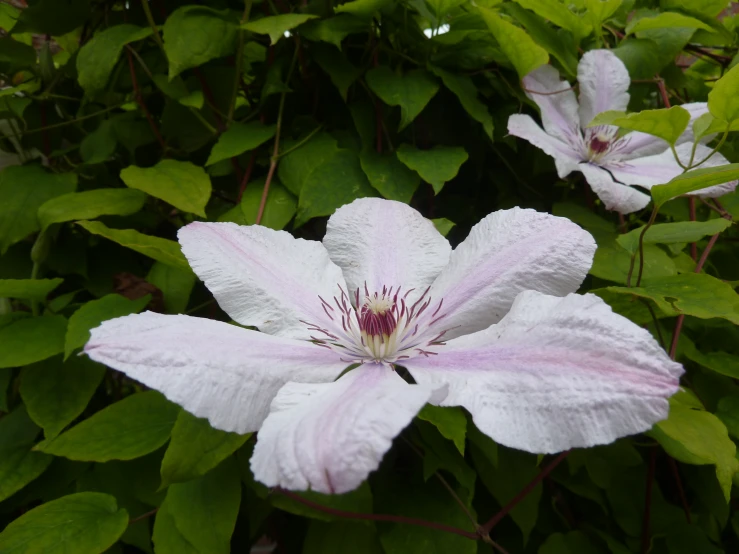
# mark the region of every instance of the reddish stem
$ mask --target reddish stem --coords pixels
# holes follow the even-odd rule
[[[670,108],[671,105],[664,81],[661,77],[657,76],[655,79],[665,108]]]
[[[652,492],[652,488],[655,474],[656,464],[656,456],[657,452],[656,448],[652,448],[651,450],[646,483],[645,501],[641,540],[641,548],[640,552],[643,554],[647,554],[649,550],[650,540],[650,527]]]
[[[676,462],[672,457],[668,456],[668,460],[678,491],[680,499],[685,515],[687,523],[692,525],[692,520],[689,507]]]
[[[570,452],[569,450],[561,453],[548,465],[504,507],[487,522],[481,528],[485,533],[489,533],[492,528],[529,494],[530,494],[537,485],[548,475],[566,458]]]
[[[255,224],[260,225],[263,216],[270,187],[271,181],[272,181],[277,164],[277,142],[275,148],[275,152],[273,155],[263,189],[262,195],[259,206]]]
[[[130,525],[137,522],[152,516],[156,514],[160,508],[156,508],[152,510],[129,520],[129,525]]]
[[[689,202],[689,213],[690,221],[696,221],[696,202],[694,196],[690,196],[688,200]],[[694,242],[690,244],[690,254],[693,261],[697,261],[697,244]]]
[[[166,150],[166,144],[153,118],[147,108],[143,99],[139,86],[132,55],[130,51],[126,49],[127,56],[132,83],[134,91],[134,97],[137,103],[142,110],[147,120],[152,131],[163,150]]]
[[[51,146],[48,133],[46,129],[47,125],[47,119],[46,104],[42,102],[40,104],[40,114],[42,129],[42,139],[43,143],[44,155],[48,161],[51,151]]]
[[[473,540],[479,540],[480,536],[476,533],[445,525],[416,518],[385,514],[370,514],[344,511],[324,506],[306,499],[299,495],[283,489],[275,489],[275,491],[314,509],[339,517],[350,519],[379,521],[383,521],[413,525],[434,529],[455,534]]]
[[[256,150],[253,150],[250,157],[248,164],[243,177],[241,181],[239,190],[237,198],[237,203],[240,203],[254,168],[256,157]]]

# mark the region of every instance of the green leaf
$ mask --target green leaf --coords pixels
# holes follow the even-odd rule
[[[483,19],[499,44],[501,49],[517,71],[520,78],[524,77],[533,70],[549,62],[549,54],[540,46],[522,29],[503,19],[493,11],[483,8],[478,8]]]
[[[40,476],[46,469],[51,462],[53,458],[45,454],[33,452],[31,448],[40,428],[29,418],[25,408],[21,406],[0,419],[0,501],[7,499]]]
[[[291,13],[265,17],[242,24],[240,28],[259,34],[268,34],[272,45],[276,44],[283,37],[285,32],[294,28],[309,20],[317,17],[316,15],[304,14]]]
[[[31,67],[35,66],[37,58],[36,50],[31,46],[19,42],[9,37],[2,37],[0,40],[0,63],[5,63],[9,64],[13,67]]]
[[[674,178],[667,184],[654,186],[651,190],[652,197],[655,204],[660,206],[669,200],[686,193],[696,191],[711,186],[720,184],[739,179],[739,163],[734,163],[720,166],[694,169],[680,175]]]
[[[228,458],[216,468],[198,479],[184,483],[171,485],[166,497],[167,510],[173,521],[174,526],[183,538],[193,546],[196,552],[212,554],[227,554],[231,553],[230,542],[235,526],[241,498],[241,486],[238,469],[234,458]],[[162,543],[167,543],[167,538],[160,535],[158,541],[155,535],[155,542],[158,553],[173,552],[168,547],[162,548]]]
[[[361,166],[371,185],[387,199],[400,201],[408,204],[420,183],[419,175],[401,163],[393,153],[379,154],[371,150],[366,150],[360,153]]]
[[[97,189],[81,192],[75,192],[56,197],[44,203],[38,210],[38,218],[41,228],[44,229],[54,223],[88,219],[93,219],[103,215],[130,215],[139,211],[145,203],[147,196],[141,191],[129,189]]]
[[[426,0],[427,5],[431,8],[434,14],[440,22],[448,13],[466,2],[466,0]]]
[[[735,379],[739,379],[739,356],[725,352],[716,352],[704,353],[699,351],[692,342],[683,335],[679,343],[681,353],[690,360],[712,371]]]
[[[590,27],[581,16],[577,15],[569,10],[567,6],[556,0],[515,0],[515,2],[525,8],[534,12],[540,16],[556,25],[572,32],[577,39],[587,36],[591,31]]]
[[[640,287],[609,287],[608,290],[622,294],[632,294],[653,300],[661,310],[669,314],[682,314],[697,317],[703,319],[722,318],[739,325],[739,296],[730,285],[716,278],[706,274],[685,273],[669,277],[651,279]]]
[[[297,208],[297,199],[275,179],[272,180],[268,194],[261,223],[261,225],[277,230],[283,229],[295,216]],[[266,177],[262,177],[251,182],[243,194],[241,203],[219,218],[219,221],[231,221],[243,225],[255,225]]]
[[[168,314],[176,314],[185,312],[191,293],[196,281],[196,276],[190,271],[184,271],[178,268],[159,262],[155,262],[151,268],[146,278],[147,282],[153,285],[162,291],[165,308]]]
[[[178,8],[166,19],[163,30],[164,47],[169,63],[169,76],[170,80],[186,69],[200,66],[213,59],[230,55],[235,52],[236,40],[239,32],[237,23],[227,10],[219,11],[205,6],[187,5]]]
[[[213,429],[206,419],[197,418],[183,409],[179,415],[172,431],[170,443],[165,453],[161,468],[162,488],[174,483],[186,482],[204,475],[215,467],[241,447],[251,434],[241,435]]]
[[[84,138],[80,145],[80,155],[86,164],[93,165],[107,161],[115,152],[117,145],[114,126],[112,120],[105,120],[92,132]]]
[[[739,460],[735,459],[736,446],[729,437],[726,427],[716,415],[705,411],[689,407],[671,398],[669,418],[661,421],[648,433],[660,443],[667,453],[682,462],[695,465],[715,465],[717,477],[728,503],[730,496],[732,477],[739,469]]]
[[[431,220],[432,222],[441,235],[446,237],[451,230],[457,224],[445,218],[438,218]]]
[[[475,488],[476,473],[467,463],[462,455],[453,443],[443,438],[434,425],[423,421],[416,421],[412,433],[412,440],[420,447],[424,454],[423,461],[423,477],[427,481],[440,470],[444,470],[452,475],[461,486],[460,495],[463,500],[468,503],[472,500]]]
[[[735,438],[739,438],[739,394],[735,394],[725,397],[720,400],[717,408],[716,415],[724,424],[727,428],[729,434]]]
[[[660,0],[660,6],[664,9],[681,9],[687,12],[710,17],[715,17],[728,6],[726,0]]]
[[[207,167],[220,161],[241,155],[245,152],[252,150],[256,148],[270,139],[275,135],[276,129],[276,125],[264,125],[259,122],[252,122],[244,124],[234,122],[219,138],[213,148],[206,164]]]
[[[116,293],[107,295],[102,298],[88,302],[74,312],[70,318],[66,333],[64,345],[65,359],[69,357],[75,350],[83,346],[90,339],[90,330],[96,328],[104,321],[139,312],[144,309],[151,299],[149,294],[134,301]]]
[[[132,24],[120,24],[94,34],[92,38],[81,47],[77,56],[76,64],[79,84],[87,94],[94,94],[104,90],[123,49],[127,44],[141,40],[152,34],[152,29],[148,27],[143,28]]]
[[[6,412],[10,410],[8,410],[8,396],[7,392],[10,384],[13,379],[13,369],[9,368],[2,368],[0,371],[0,411]]]
[[[652,225],[646,232],[643,240],[644,244],[652,243],[667,244],[675,244],[697,242],[705,236],[710,236],[720,233],[730,227],[733,222],[723,218],[716,218],[704,222],[688,221]],[[617,242],[625,249],[632,254],[638,251],[639,238],[645,227],[640,227],[617,237]]]
[[[179,244],[175,241],[147,235],[132,229],[121,230],[109,228],[100,222],[92,221],[78,221],[77,224],[91,233],[102,236],[123,246],[145,255],[153,259],[184,270],[190,271],[188,262],[182,253]]]
[[[278,175],[280,180],[294,195],[299,196],[302,189],[311,174],[335,156],[339,151],[338,145],[335,139],[327,133],[320,132],[303,144],[283,156],[278,166]],[[296,144],[286,143],[285,151]]]
[[[587,9],[587,14],[593,23],[593,27],[599,29],[605,21],[611,17],[621,6],[623,0],[585,0],[585,5]]]
[[[393,106],[401,106],[401,118],[398,130],[402,130],[416,118],[428,103],[438,92],[439,84],[436,80],[428,71],[421,69],[413,70],[403,75],[399,75],[386,66],[379,66],[368,71],[365,76],[365,80],[372,91],[386,104]]]
[[[418,414],[419,418],[432,424],[436,427],[443,437],[452,441],[455,445],[460,454],[464,455],[465,449],[466,427],[467,421],[465,416],[460,408],[452,407],[440,407],[427,404]]]
[[[708,31],[712,31],[711,27],[698,19],[675,12],[664,12],[651,17],[643,17],[639,19],[633,20],[627,25],[625,31],[627,35],[651,29],[666,28],[686,28],[703,29]]]
[[[376,196],[375,192],[371,187],[361,167],[358,155],[352,150],[342,149],[308,175],[300,192],[295,227],[300,226],[312,218],[331,215],[338,208],[358,198]]]
[[[549,536],[545,542],[539,547],[538,554],[591,554],[601,552],[590,540],[587,535],[580,531],[573,531],[566,534],[562,533],[555,533]]]
[[[132,395],[103,409],[55,438],[45,440],[36,445],[37,450],[57,456],[63,456],[73,460],[103,462],[111,460],[130,460],[152,452],[162,446],[169,438],[180,408],[166,399],[158,392],[152,390]]]
[[[56,437],[62,430],[79,416],[87,406],[93,394],[102,380],[105,373],[105,367],[85,357],[75,356],[65,362],[57,357],[25,367],[21,372],[20,394],[33,421],[44,429],[46,439]]]
[[[485,104],[478,99],[478,92],[476,87],[469,77],[455,74],[434,66],[429,67],[437,76],[441,78],[445,86],[456,95],[465,110],[472,118],[481,123],[485,132],[492,141],[493,136],[493,120]]]
[[[72,31],[83,24],[91,15],[90,0],[37,0],[21,11],[18,22],[13,30],[15,34],[31,32],[43,35],[50,35],[54,36],[63,35]]]
[[[391,5],[393,0],[352,0],[334,8],[334,11],[338,13],[347,13],[362,18],[369,19],[373,17],[377,11],[381,11],[387,6]]]
[[[126,185],[131,188],[141,190],[157,198],[164,200],[178,209],[205,217],[205,207],[210,197],[212,190],[210,178],[203,168],[188,162],[166,159],[149,168],[142,168],[135,166],[129,166],[121,171],[120,176]]]
[[[739,88],[739,65],[735,65],[718,80],[708,95],[708,107],[709,111],[716,119],[730,123],[739,119],[739,98],[736,93]]]
[[[633,131],[638,131],[662,138],[673,146],[686,129],[690,119],[690,112],[679,106],[675,106],[668,109],[645,110],[640,112],[622,116],[617,112],[605,112],[596,117],[588,126],[607,124],[616,126]]]
[[[105,551],[117,541],[127,528],[129,516],[125,510],[118,508],[115,498],[109,495],[93,492],[85,492],[65,496],[32,509],[10,523],[0,535],[0,551],[6,554],[65,554],[73,552],[77,554],[98,554]]]
[[[52,198],[75,191],[77,176],[72,173],[53,174],[36,165],[6,167],[0,173],[0,254],[4,254],[9,246],[21,240],[30,234],[40,229],[37,214],[39,207]]]
[[[310,522],[302,549],[302,554],[350,553],[355,554],[383,554],[374,526],[368,525],[362,522],[340,521],[329,523],[314,520]]]
[[[341,14],[331,18],[318,20],[311,20],[302,25],[300,32],[302,36],[313,42],[323,41],[334,45],[341,51],[341,43],[348,35],[356,33],[363,33],[369,31],[369,23],[365,20],[349,14]]]
[[[10,298],[43,301],[51,291],[57,288],[63,281],[60,277],[53,279],[0,279],[0,298]]]
[[[351,64],[341,52],[322,44],[315,44],[311,49],[313,59],[329,77],[338,90],[344,101],[346,102],[349,87],[358,79],[362,71]]]
[[[68,321],[63,316],[38,316],[19,320],[0,328],[0,368],[17,367],[40,361],[60,353],[64,350],[64,337]]]
[[[169,509],[169,503],[166,498],[159,508],[155,520],[152,539],[154,543],[157,554],[201,554],[183,535],[178,529],[172,516]]]
[[[419,150],[407,144],[403,144],[397,149],[396,154],[399,160],[419,174],[423,180],[431,184],[436,194],[440,192],[445,183],[456,176],[461,166],[469,157],[464,148],[456,146],[452,147],[438,145],[429,150]]]

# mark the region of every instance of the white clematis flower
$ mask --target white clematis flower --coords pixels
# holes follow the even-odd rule
[[[358,200],[339,209],[330,219],[323,243],[294,238],[286,232],[229,223],[192,223],[178,232],[184,254],[224,309],[241,325],[258,327],[262,333],[208,319],[148,312],[110,320],[93,330],[86,354],[152,387],[197,416],[206,417],[215,428],[241,433],[260,430],[251,465],[256,479],[268,486],[339,494],[356,488],[375,470],[397,436],[427,402],[467,408],[479,428],[501,444],[533,452],[547,453],[611,442],[618,437],[645,431],[668,414],[667,398],[677,390],[681,366],[671,361],[647,331],[613,312],[598,296],[574,294],[591,266],[596,244],[589,234],[567,219],[518,208],[487,215],[455,251],[430,222],[404,203],[371,198]],[[409,384],[395,370],[395,364],[406,367],[417,383]],[[360,364],[342,376],[347,366]]]
[[[548,65],[537,68],[522,80],[527,96],[540,107],[543,129],[528,115],[514,114],[509,117],[508,130],[510,134],[524,139],[554,158],[559,176],[563,178],[573,171],[581,171],[593,190],[608,208],[624,214],[640,210],[649,203],[651,197],[628,185],[636,185],[649,189],[655,185],[666,183],[684,171],[676,161],[667,142],[657,137],[639,132],[632,132],[620,137],[618,127],[608,125],[587,127],[596,115],[609,110],[625,111],[629,102],[630,77],[622,61],[609,50],[591,50],[583,56],[578,66],[579,104],[568,82],[562,80],[556,69]],[[693,140],[692,122],[707,111],[707,103],[698,102],[681,105],[692,115],[686,130],[677,142],[676,149],[682,163],[686,166],[690,160]],[[717,197],[732,191],[736,188],[738,182],[734,181],[689,193],[703,197]],[[720,154],[716,153],[700,167],[718,166],[730,163]],[[704,159],[712,149],[699,142],[696,149],[694,162]]]

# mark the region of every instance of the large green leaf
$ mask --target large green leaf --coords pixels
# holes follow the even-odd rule
[[[75,356],[63,363],[59,356],[25,367],[21,373],[20,393],[30,416],[36,424],[43,428],[46,439],[55,437],[68,425],[83,412],[101,381],[105,373],[105,367],[85,357]]]
[[[346,101],[349,87],[361,76],[362,70],[356,67],[349,62],[342,52],[323,44],[314,44],[311,50],[312,54],[314,60],[329,77],[338,90],[344,101]]]
[[[399,161],[394,153],[379,154],[371,150],[365,150],[360,155],[361,166],[371,185],[381,193],[384,198],[409,203],[420,182],[418,174],[410,169]]]
[[[673,146],[686,129],[690,119],[690,113],[685,109],[679,106],[675,106],[667,109],[646,110],[624,116],[616,112],[604,112],[595,117],[588,126],[605,125],[612,125],[633,131],[638,131],[662,138]]]
[[[645,234],[643,240],[644,244],[654,243],[665,244],[674,244],[695,242],[706,236],[718,234],[731,226],[731,221],[723,218],[716,218],[704,222],[688,221],[652,225]],[[645,227],[640,227],[629,232],[618,236],[617,243],[632,254],[638,250],[639,238]]]
[[[274,136],[276,129],[276,125],[264,125],[258,122],[253,122],[245,124],[234,123],[221,135],[213,148],[206,164],[208,166],[229,158],[238,156],[245,152],[252,150],[264,143]]]
[[[144,234],[132,229],[119,230],[109,228],[100,222],[92,221],[79,221],[77,224],[92,233],[106,238],[158,261],[189,271],[190,267],[177,242],[170,240]]]
[[[326,133],[319,133],[305,143],[300,145],[289,143],[285,144],[284,152],[289,148],[296,147],[281,158],[278,167],[278,175],[281,183],[285,185],[294,195],[299,196],[305,183],[313,172],[326,163],[339,152],[338,144],[332,136]]]
[[[540,16],[565,29],[571,31],[576,38],[586,37],[590,32],[591,28],[583,18],[569,10],[567,6],[556,0],[515,0],[515,2],[525,8],[533,11]]]
[[[178,529],[172,516],[169,509],[169,503],[166,498],[157,511],[152,537],[156,550],[156,554],[202,554],[199,550],[188,541]]]
[[[460,453],[464,455],[465,450],[466,428],[467,421],[465,416],[461,409],[456,407],[441,407],[428,404],[418,413],[418,418],[427,421],[435,426],[442,435],[453,442]]]
[[[679,341],[680,353],[690,360],[710,370],[735,379],[739,379],[739,356],[729,353],[720,351],[705,353],[698,350],[693,343],[684,334]]]
[[[440,192],[445,183],[456,176],[461,166],[469,157],[464,148],[438,145],[429,150],[419,150],[407,144],[402,144],[396,152],[398,159],[411,169],[417,172],[423,180],[431,184],[436,194]]]
[[[277,43],[284,35],[288,31],[318,16],[307,14],[291,13],[265,17],[242,24],[242,28],[257,34],[264,34],[269,35],[271,44]]]
[[[350,34],[366,32],[369,28],[369,23],[365,20],[349,14],[339,14],[337,16],[319,20],[311,20],[302,25],[300,31],[302,36],[314,42],[321,41],[333,44],[336,48],[341,49],[341,42]]]
[[[50,292],[58,287],[64,281],[60,277],[53,279],[0,279],[0,298],[8,298],[32,300],[43,300]]]
[[[116,138],[114,125],[112,120],[105,120],[92,132],[84,138],[80,144],[80,155],[86,164],[92,165],[101,163],[106,161],[112,157],[116,150],[118,143]]]
[[[481,123],[485,132],[492,141],[493,135],[493,120],[485,104],[478,99],[478,91],[470,77],[455,74],[434,66],[430,68],[437,76],[441,78],[445,86],[455,94],[458,98],[463,107],[472,118]]]
[[[347,13],[359,17],[368,19],[373,17],[375,13],[392,4],[393,0],[351,0],[337,7],[333,10],[339,13]]]
[[[70,317],[66,333],[64,345],[65,359],[69,357],[75,350],[83,346],[90,339],[90,330],[98,326],[104,321],[139,312],[144,309],[151,299],[149,295],[135,300],[131,300],[118,294],[110,294],[99,299],[88,302],[81,307]]]
[[[180,409],[165,399],[161,394],[155,391],[148,391],[132,395],[103,409],[55,438],[44,440],[35,447],[40,451],[74,460],[104,462],[111,460],[130,460],[152,452],[160,447],[168,440]]]
[[[183,313],[187,307],[191,293],[196,281],[195,275],[190,271],[186,271],[170,265],[165,264],[161,262],[155,262],[146,277],[146,281],[162,291],[165,308],[167,312],[172,314]]]
[[[8,166],[0,172],[0,254],[5,253],[9,246],[19,241],[40,228],[37,216],[38,208],[49,200],[58,196],[75,191],[77,179],[75,173],[64,173],[56,174],[48,172],[38,165]]]
[[[673,398],[670,402],[670,411],[668,419],[661,421],[649,432],[671,456],[685,463],[697,465],[715,465],[717,477],[724,493],[727,502],[729,501],[733,475],[739,470],[739,461],[735,456],[737,447],[730,438],[725,425],[713,414],[686,404]]]
[[[14,67],[32,67],[36,64],[37,56],[35,49],[31,46],[24,44],[9,37],[4,37],[0,39],[0,63],[7,63]]]
[[[531,38],[524,30],[505,20],[494,12],[485,8],[478,8],[483,19],[499,44],[501,49],[518,73],[519,77],[522,78],[535,69],[549,62],[548,53]]]
[[[190,481],[207,473],[236,451],[249,438],[250,434],[241,435],[213,429],[206,419],[197,418],[183,409],[179,415],[172,431],[171,440],[164,457],[161,468],[162,487],[175,483]]]
[[[683,194],[696,191],[707,187],[724,183],[739,179],[739,163],[735,163],[720,166],[694,169],[674,178],[667,184],[654,186],[651,190],[652,197],[655,204],[660,206],[669,200]]]
[[[8,525],[0,535],[0,551],[7,554],[100,554],[113,545],[125,531],[128,525],[128,512],[118,508],[115,498],[109,495],[95,492],[85,492],[65,496],[32,509]]]
[[[120,176],[126,185],[131,188],[141,190],[157,198],[164,200],[179,209],[205,217],[205,207],[210,197],[212,189],[210,178],[203,168],[188,162],[166,159],[151,168],[145,168],[130,166],[121,171]]]
[[[98,189],[61,195],[46,202],[38,208],[38,219],[42,229],[54,223],[58,223],[79,220],[94,219],[103,215],[129,215],[141,210],[146,200],[146,194],[138,190],[120,188],[122,189]]]
[[[103,91],[123,49],[128,44],[146,38],[152,34],[152,30],[149,26],[144,28],[131,24],[123,24],[110,27],[94,35],[92,39],[84,44],[78,53],[76,63],[79,84],[88,95]]]
[[[686,28],[703,29],[709,31],[713,31],[710,26],[698,19],[675,12],[664,12],[651,17],[642,17],[631,22],[625,27],[626,34],[631,34],[647,30],[661,28]]]
[[[718,318],[726,319],[739,325],[739,295],[726,283],[707,274],[685,273],[675,276],[651,279],[639,287],[608,287],[609,291],[624,294],[631,294],[653,300],[661,310],[667,313],[689,315],[703,319]]]
[[[239,32],[237,23],[227,10],[222,12],[204,6],[188,5],[180,7],[170,14],[165,23],[163,31],[164,47],[169,63],[169,76],[170,80],[186,69],[200,66],[213,59],[233,54],[235,52],[236,40]]]
[[[713,88],[708,95],[708,107],[709,111],[716,119],[730,123],[739,119],[739,98],[736,93],[739,88],[739,66],[735,65],[716,82]]]
[[[680,9],[688,12],[710,17],[715,17],[728,6],[726,0],[660,0],[661,7],[665,9]]]
[[[54,316],[43,316],[21,319],[1,328],[0,329],[0,368],[23,366],[32,363],[40,361],[64,351],[64,338],[67,326],[67,321],[64,317],[56,315]]]
[[[280,230],[284,228],[295,215],[297,208],[297,200],[290,192],[275,179],[272,180],[260,224],[273,229]],[[250,182],[242,197],[241,203],[219,217],[217,221],[230,221],[242,225],[250,225],[255,224],[262,198],[266,178],[263,177]]]
[[[368,71],[365,77],[367,83],[371,90],[386,104],[393,106],[399,106],[401,110],[401,119],[399,125],[399,131],[403,129],[413,121],[436,94],[439,88],[439,83],[428,71],[421,69],[413,70],[403,75],[393,72],[388,66],[379,66]]]

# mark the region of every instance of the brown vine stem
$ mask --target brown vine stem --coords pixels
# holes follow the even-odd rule
[[[644,511],[641,539],[641,554],[646,554],[649,552],[650,540],[652,491],[653,483],[655,475],[657,448],[651,448],[649,463],[647,474]]]
[[[551,462],[523,489],[505,506],[487,522],[482,526],[482,530],[487,534],[496,525],[516,506],[548,475],[566,458],[570,452],[569,450],[561,453]]]
[[[129,525],[133,524],[137,522],[145,519],[150,517],[154,515],[158,512],[159,508],[157,506],[157,508],[129,520]]]
[[[252,150],[249,161],[240,184],[239,190],[237,198],[237,204],[241,202],[244,193],[252,174],[256,159],[256,150]]]
[[[695,196],[690,196],[688,200],[689,204],[689,215],[690,221],[696,221],[696,207]],[[697,244],[693,241],[690,245],[690,255],[694,262],[697,260]]]
[[[386,514],[371,514],[355,512],[350,512],[324,506],[306,499],[297,494],[287,490],[278,488],[273,491],[290,498],[307,506],[325,513],[348,519],[382,521],[407,524],[412,525],[429,528],[454,534],[465,537],[472,540],[480,540],[480,536],[476,532],[472,532],[446,525],[415,518]]]
[[[156,24],[149,6],[148,0],[141,0],[142,8],[144,12],[146,19],[153,32],[153,37],[155,41],[159,47],[166,61],[167,57],[163,41],[160,35]]]
[[[286,95],[286,90],[281,93],[276,124],[276,128],[273,152],[270,161],[270,165],[263,189],[255,224],[260,225],[263,216],[269,192],[271,182],[275,172],[279,158],[279,147],[283,114],[284,110]],[[295,36],[295,49],[287,75],[286,83],[289,83],[295,68],[300,46],[300,42],[297,36]]]
[[[692,524],[692,519],[689,507],[682,482],[676,462],[671,456],[667,456],[668,464],[670,466],[678,491],[682,507],[686,517],[686,521],[689,525]]]
[[[143,112],[147,120],[152,131],[163,150],[166,150],[167,146],[152,116],[148,110],[145,103],[138,83],[132,54],[130,49],[126,50],[132,83],[134,91],[134,97],[137,103]]]

